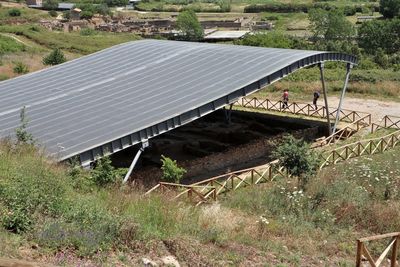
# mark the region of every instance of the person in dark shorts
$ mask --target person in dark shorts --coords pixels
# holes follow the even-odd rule
[[[320,96],[320,92],[317,90],[316,90],[313,95],[313,104],[315,108],[316,111],[318,107],[317,108],[317,103],[318,99]]]
[[[282,108],[285,109],[289,107],[288,105],[289,97],[289,90],[287,89],[285,89],[282,97],[283,101]]]

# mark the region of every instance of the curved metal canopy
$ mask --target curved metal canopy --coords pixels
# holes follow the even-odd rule
[[[356,64],[356,57],[340,53],[213,44],[152,40],[144,40],[121,44],[60,65],[5,81],[0,82],[0,137],[12,136],[19,125],[19,112],[22,107],[26,105],[26,115],[29,119],[28,130],[49,152],[61,160],[80,155],[82,165],[90,163],[98,156],[116,152],[192,121],[258,90],[301,68],[326,61],[339,61]]]

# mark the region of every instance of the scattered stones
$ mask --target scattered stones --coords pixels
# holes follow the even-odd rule
[[[142,260],[141,260],[143,264],[144,267],[155,267],[159,265],[155,262],[147,258],[142,258]]]
[[[170,256],[166,256],[161,259],[161,260],[163,264],[167,266],[180,267],[180,266],[179,262],[174,258],[176,257]]]

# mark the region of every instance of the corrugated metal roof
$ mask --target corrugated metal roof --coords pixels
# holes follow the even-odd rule
[[[336,60],[355,62],[355,57],[335,53],[211,44],[153,40],[142,40],[122,44],[60,65],[5,81],[0,82],[0,137],[12,136],[19,125],[19,112],[22,107],[26,105],[26,115],[29,119],[28,130],[48,151],[63,159],[86,152],[110,143],[111,152],[115,151],[115,141],[136,132],[141,140],[160,134],[162,129],[148,128],[165,121],[167,130],[171,129],[168,123],[176,121],[179,126],[189,121],[178,116],[182,114],[194,114],[192,120],[205,114],[204,105],[209,104],[214,109],[221,107],[225,102],[212,102],[234,93],[238,95],[245,95],[293,71],[298,68],[326,60]],[[132,139],[120,149],[138,142]],[[226,102],[234,101],[231,96]],[[258,84],[257,88],[248,86]],[[174,121],[167,122],[168,118]]]

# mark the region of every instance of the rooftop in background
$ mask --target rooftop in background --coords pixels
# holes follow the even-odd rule
[[[62,3],[58,3],[58,6],[57,10],[71,10],[75,5],[74,3],[70,3],[60,2]],[[29,8],[33,8],[42,9],[43,7],[42,1],[37,1],[38,4],[28,4],[28,6]]]
[[[194,120],[254,92],[300,68],[330,60],[356,63],[355,57],[339,53],[226,45],[154,40],[143,40],[123,44],[56,66],[9,80],[0,82],[0,137],[13,136],[18,125],[21,107],[26,106],[26,115],[29,121],[27,130],[52,154],[61,160],[80,155],[82,164],[87,164],[94,160],[95,156],[115,152],[141,142]]]
[[[250,31],[221,31],[217,30],[219,31],[215,31],[209,34],[204,37],[205,40],[231,40],[243,38],[246,34],[250,33]]]

